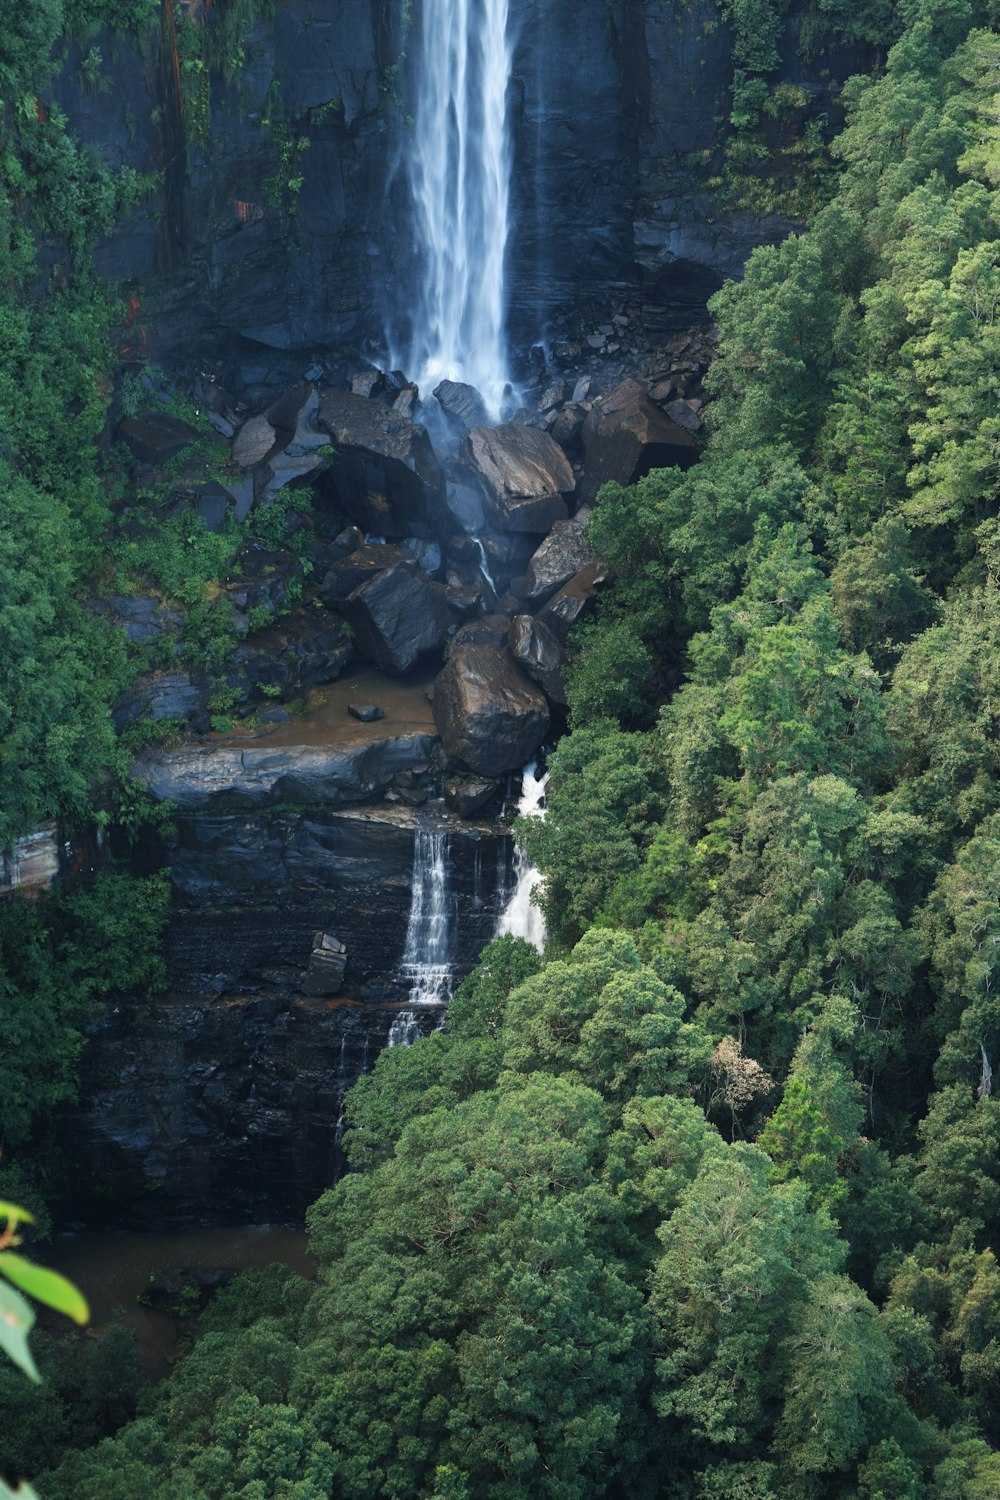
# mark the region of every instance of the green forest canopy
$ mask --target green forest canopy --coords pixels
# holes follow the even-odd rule
[[[55,1406],[35,1469],[44,1500],[312,1500],[663,1497],[667,1500],[985,1500],[1000,1493],[999,1103],[990,1096],[983,1060],[1000,1056],[998,674],[1000,605],[998,334],[1000,323],[1000,41],[990,5],[903,0],[885,75],[850,81],[834,193],[803,233],[756,254],[712,304],[720,333],[709,448],[699,465],[603,491],[590,529],[617,578],[581,638],[571,684],[572,729],[552,758],[548,817],[522,831],[545,882],[550,941],[544,965],[516,939],[500,939],[454,998],[447,1032],[386,1053],[350,1096],[352,1173],[314,1205],[309,1221],[321,1278],[315,1287],[280,1269],[246,1275],[216,1301],[193,1353],[116,1436],[87,1445],[131,1408],[63,1446]],[[13,764],[18,703],[37,703],[21,639],[77,639],[66,537],[95,538],[102,523],[94,485],[31,448],[28,423],[16,451],[3,623],[17,695],[0,727]],[[85,801],[89,764],[57,737],[8,806],[15,822]],[[39,311],[13,295],[4,308],[2,374],[15,400],[33,370],[23,320],[56,316],[89,340],[90,301],[79,291]],[[85,655],[106,677],[41,672],[54,699],[41,711],[110,760],[85,718],[117,672],[111,646]],[[100,371],[76,359],[65,380],[86,378],[81,403]],[[762,8],[732,3],[736,22]]]

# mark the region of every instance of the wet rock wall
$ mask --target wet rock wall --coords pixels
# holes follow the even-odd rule
[[[371,1068],[409,996],[395,975],[403,953],[412,889],[414,829],[421,812],[395,807],[303,808],[182,814],[168,856],[175,897],[166,953],[172,991],[161,998],[108,1012],[94,1027],[81,1065],[80,1103],[63,1122],[62,1135],[73,1178],[65,1184],[59,1216],[64,1225],[166,1229],[300,1219],[305,1209],[341,1172],[344,1094],[353,1081]],[[455,980],[472,968],[482,947],[491,937],[510,882],[511,842],[504,826],[454,821],[449,823],[448,882]],[[346,944],[348,960],[343,992],[329,1000],[308,997],[303,986],[315,932],[333,932]],[[422,1032],[441,1023],[441,1009],[426,1007],[417,1017]]]
[[[81,49],[71,49],[57,86],[57,100],[82,138],[111,161],[160,175],[151,199],[97,253],[103,273],[131,284],[140,305],[131,308],[122,346],[138,355],[226,354],[247,382],[302,375],[302,352],[331,356],[383,338],[406,315],[414,257],[404,166],[411,135],[408,77],[421,63],[402,0],[287,0],[246,33],[242,65],[228,82],[219,71],[197,113],[176,92],[177,72],[170,65],[172,0],[162,0],[164,22],[140,49],[108,35],[96,38],[104,62],[100,90],[83,81]],[[520,345],[543,338],[552,313],[605,302],[625,291],[642,297],[659,332],[689,324],[722,277],[738,274],[753,245],[785,234],[788,221],[722,210],[706,186],[712,156],[724,138],[732,67],[729,37],[715,0],[512,0],[514,59],[510,104],[513,131],[515,220],[507,255],[513,335]],[[839,79],[865,62],[845,54],[805,69],[796,55],[793,13],[783,71],[818,111],[832,102]],[[289,351],[288,368],[275,373],[276,351]]]

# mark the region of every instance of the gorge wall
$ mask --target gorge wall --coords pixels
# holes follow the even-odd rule
[[[142,334],[157,355],[240,353],[248,385],[258,364],[275,365],[262,351],[339,349],[384,341],[387,323],[406,315],[413,247],[402,164],[412,141],[409,102],[420,56],[408,8],[391,0],[286,0],[248,28],[230,83],[221,67],[202,78],[177,51],[178,31],[199,6],[164,0],[163,21],[143,55],[118,38],[97,38],[103,69],[98,87],[84,78],[82,51],[70,50],[56,96],[82,139],[96,146],[108,161],[162,174],[151,200],[102,246],[97,260],[105,275],[140,285]],[[543,338],[552,318],[623,295],[640,297],[658,332],[692,321],[722,277],[737,274],[753,245],[785,234],[789,220],[722,208],[707,183],[726,130],[732,69],[729,34],[714,0],[516,0],[512,7],[513,235],[507,260],[513,344]],[[783,70],[813,112],[830,105],[832,82],[858,64],[847,56],[805,69],[790,38]],[[299,359],[284,374],[302,374]]]
[[[172,989],[161,998],[112,1009],[92,1028],[82,1067],[79,1104],[61,1127],[73,1173],[59,1204],[62,1223],[108,1227],[165,1228],[296,1219],[344,1167],[340,1151],[346,1089],[371,1067],[399,1019],[407,1023],[406,1040],[441,1023],[443,1011],[434,1006],[407,1008],[411,985],[399,972],[413,892],[415,811],[400,806],[287,806],[181,812],[168,850],[174,900],[165,953]],[[510,879],[510,836],[502,824],[448,821],[448,899],[453,977],[468,971],[493,933]],[[309,993],[308,967],[316,933],[332,932],[346,947],[348,964],[345,988],[333,998]]]

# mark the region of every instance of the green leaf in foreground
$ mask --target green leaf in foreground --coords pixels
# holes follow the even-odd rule
[[[24,1292],[50,1307],[68,1316],[81,1325],[89,1321],[89,1308],[86,1300],[77,1288],[63,1276],[47,1268],[39,1266],[12,1252],[0,1253],[0,1273]]]
[[[20,1222],[34,1223],[33,1216],[26,1210],[13,1204],[0,1200],[0,1217],[6,1221],[7,1232],[13,1232]]]
[[[24,1298],[12,1288],[0,1281],[0,1346],[21,1369],[34,1381],[40,1383],[40,1378],[27,1342],[27,1337],[35,1323],[35,1314]]]

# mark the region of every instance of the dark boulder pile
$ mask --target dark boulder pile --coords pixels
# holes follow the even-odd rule
[[[588,541],[586,522],[602,483],[630,483],[657,464],[687,465],[699,450],[704,371],[711,356],[711,334],[677,335],[623,379],[606,336],[564,346],[564,373],[543,371],[510,420],[490,426],[482,397],[470,386],[447,380],[423,395],[405,374],[360,363],[337,384],[305,379],[276,391],[259,410],[241,410],[214,388],[207,403],[220,463],[212,477],[180,496],[211,529],[220,530],[282,500],[283,541],[246,540],[214,609],[228,621],[235,641],[221,674],[223,696],[235,716],[254,715],[248,734],[266,734],[284,724],[305,695],[365,665],[399,680],[417,671],[438,673],[428,691],[441,746],[417,775],[408,747],[397,766],[389,752],[393,721],[385,724],[379,768],[308,750],[283,750],[272,770],[256,756],[209,744],[199,751],[148,752],[139,767],[148,784],[197,802],[305,794],[339,802],[374,796],[413,803],[445,789],[453,811],[471,818],[496,805],[507,775],[520,769],[564,722],[567,709],[565,671],[573,628],[593,606],[607,569]],[[118,705],[118,724],[161,719],[199,731],[222,726],[211,706],[219,697],[220,676],[191,666],[148,672]],[[198,435],[185,423],[153,410],[122,422],[118,434],[146,464],[175,460]],[[137,644],[184,636],[184,615],[150,598],[95,604]],[[343,712],[364,724],[383,714],[377,684]],[[331,962],[324,949],[317,962],[325,973]]]

